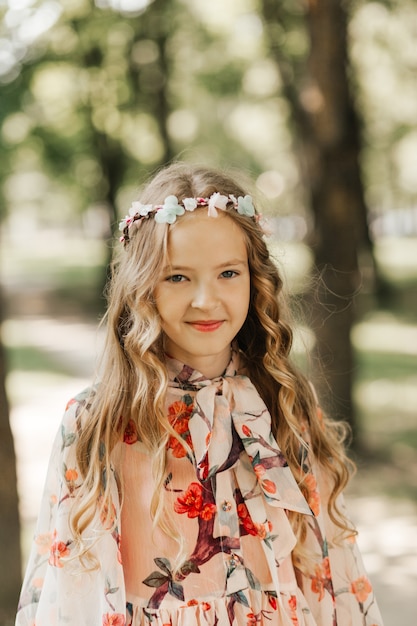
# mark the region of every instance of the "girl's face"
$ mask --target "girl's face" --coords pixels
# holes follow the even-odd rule
[[[221,375],[229,362],[231,343],[245,321],[248,312],[250,296],[250,277],[245,239],[242,231],[234,221],[220,211],[217,218],[208,217],[205,209],[201,209],[180,218],[170,230],[168,241],[168,255],[169,263],[164,269],[154,294],[165,337],[165,349],[168,354],[211,378]]]

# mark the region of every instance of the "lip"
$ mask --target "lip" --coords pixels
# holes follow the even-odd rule
[[[187,322],[191,327],[198,331],[203,332],[213,332],[219,328],[223,324],[223,320],[197,320],[199,321]]]

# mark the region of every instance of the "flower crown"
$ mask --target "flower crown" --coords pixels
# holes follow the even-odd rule
[[[172,224],[176,221],[177,217],[182,215],[187,211],[193,212],[197,207],[208,206],[208,217],[218,217],[218,210],[225,211],[228,206],[232,207],[240,214],[253,218],[257,223],[261,216],[256,214],[252,199],[250,195],[236,197],[230,194],[227,196],[216,192],[208,198],[197,197],[195,198],[186,198],[180,202],[174,194],[167,197],[162,205],[143,204],[139,201],[133,202],[128,214],[119,224],[119,230],[124,232],[120,240],[125,246],[130,239],[129,234],[132,228],[137,228],[146,219],[153,217],[157,223],[163,223]]]

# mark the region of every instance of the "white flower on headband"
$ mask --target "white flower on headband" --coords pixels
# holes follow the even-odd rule
[[[171,195],[167,197],[166,196],[163,206],[156,211],[155,216],[155,221],[158,223],[164,223],[173,224],[176,220],[177,216],[183,215],[185,212],[185,208],[178,203],[178,199],[175,195]]]
[[[256,214],[251,195],[240,196],[237,198],[231,194],[227,196],[215,191],[209,198],[198,197],[194,198],[186,198],[179,203],[177,196],[171,195],[166,197],[163,205],[159,205],[143,204],[139,201],[133,202],[127,216],[119,223],[119,227],[123,234],[120,240],[125,247],[130,239],[129,232],[139,227],[142,222],[153,216],[156,222],[163,224],[171,224],[175,223],[178,216],[182,216],[187,211],[193,212],[197,207],[207,206],[208,212],[208,216],[216,218],[218,215],[218,210],[226,211],[228,205],[233,207],[240,215],[252,218],[257,222],[264,231],[266,231],[264,221]]]
[[[227,205],[230,201],[229,197],[223,195],[216,191],[208,200],[208,217],[217,217],[218,213],[217,214],[217,209],[226,210]]]
[[[252,218],[255,214],[255,210],[252,199],[251,195],[246,195],[243,197],[239,196],[237,200],[237,210],[239,214],[244,215]]]
[[[138,201],[134,201],[131,206],[129,213],[130,216],[136,216],[134,215],[138,214],[141,216],[147,216],[149,212],[153,211],[153,205],[151,204],[147,204],[145,205]]]
[[[196,198],[185,198],[182,202],[183,205],[186,211],[194,211],[196,207],[197,209],[198,203]]]
[[[147,217],[149,213],[153,210],[153,205],[149,204],[145,205],[138,201],[134,201],[131,206],[129,210],[129,214],[119,222],[119,230],[122,231],[128,226],[130,227],[135,221],[136,216]]]

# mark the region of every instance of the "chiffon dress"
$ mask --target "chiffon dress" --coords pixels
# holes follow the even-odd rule
[[[302,474],[309,493],[305,499],[274,437],[269,412],[250,379],[239,374],[239,354],[235,350],[224,375],[211,381],[187,366],[167,356],[170,384],[167,396],[168,419],[186,448],[172,435],[168,441],[166,468],[161,496],[173,530],[167,534],[152,524],[150,509],[154,486],[150,453],[139,439],[132,419],[113,452],[114,467],[109,477],[113,502],[111,508],[97,513],[84,535],[99,566],[88,569],[78,558],[70,559],[73,541],[67,517],[82,480],[76,461],[75,448],[86,412],[81,413],[89,395],[87,391],[69,403],[53,450],[40,515],[20,599],[16,626],[35,626],[217,626],[382,626],[382,620],[354,536],[343,537],[326,512],[332,482],[319,466],[309,445],[307,425],[300,423],[300,433],[308,446],[300,446]],[[288,517],[291,511],[305,515],[307,533],[305,548],[309,561],[300,569],[293,566],[292,552],[297,542]],[[177,535],[184,537],[181,563],[177,563],[178,548]],[[118,472],[124,481],[121,501]]]

